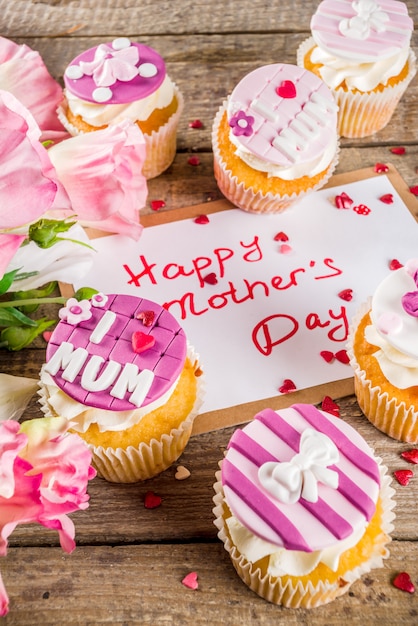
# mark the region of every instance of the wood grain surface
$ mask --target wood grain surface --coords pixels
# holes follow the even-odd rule
[[[216,534],[212,513],[214,476],[234,428],[228,428],[193,436],[179,462],[190,470],[190,477],[183,481],[175,480],[176,465],[150,481],[133,485],[112,485],[97,477],[90,483],[90,508],[72,515],[76,526],[77,549],[69,556],[59,548],[57,534],[35,525],[19,526],[11,536],[8,556],[0,559],[0,569],[10,597],[10,613],[1,621],[7,626],[123,625],[178,626],[214,625],[237,626],[284,624],[330,626],[339,624],[392,626],[418,624],[418,470],[408,486],[392,483],[396,491],[396,517],[389,557],[382,569],[374,570],[352,586],[348,594],[329,605],[311,610],[288,610],[271,605],[252,593],[238,578]],[[213,175],[211,144],[211,124],[218,107],[238,80],[247,72],[260,65],[275,62],[294,63],[297,45],[309,35],[309,20],[318,3],[314,0],[240,0],[193,1],[139,0],[0,0],[1,35],[39,51],[52,75],[61,82],[66,63],[84,49],[123,34],[154,47],[165,57],[169,74],[183,92],[186,103],[179,130],[177,156],[172,166],[161,176],[149,182],[148,213],[152,199],[164,199],[164,211],[222,199]],[[389,125],[375,136],[359,140],[342,139],[338,173],[353,171],[381,162],[392,162],[408,186],[418,185],[418,81],[416,77],[401,101]],[[363,416],[353,396],[338,399],[342,418],[359,430],[391,472],[409,467],[399,454],[412,446],[397,442],[375,430]],[[39,338],[32,347],[17,353],[0,352],[0,371],[36,379],[45,357],[45,343]],[[399,571],[408,571],[417,589],[414,595],[395,589],[392,580]],[[144,494],[151,490],[162,496],[162,506],[151,511],[144,507]],[[184,576],[192,570],[198,572],[199,588],[193,591],[180,584]],[[28,408],[24,418],[40,417],[40,411],[35,399]],[[417,0],[407,0],[410,15],[418,25]],[[405,156],[391,154],[390,147],[405,145]],[[190,155],[199,155],[200,165],[193,167],[187,162]],[[188,122],[200,118],[203,129],[191,129]],[[418,49],[418,31],[413,34],[413,48]],[[57,309],[52,307],[46,310],[53,315]]]

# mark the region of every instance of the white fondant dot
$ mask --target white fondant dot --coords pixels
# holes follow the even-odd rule
[[[241,127],[241,128],[245,128],[249,125],[248,124],[247,120],[241,118],[237,121],[237,125]]]
[[[113,49],[118,50],[124,49],[130,47],[131,43],[130,39],[126,37],[119,37],[121,38],[117,38],[112,41],[112,45]]]
[[[73,79],[77,79],[81,78],[84,74],[82,70],[79,65],[71,65],[66,68],[65,73],[68,78]]]
[[[93,99],[97,102],[105,102],[109,100],[112,96],[112,91],[110,88],[106,87],[100,87],[95,89],[92,93],[92,95]]]
[[[148,78],[154,77],[158,72],[158,70],[156,66],[152,63],[144,63],[140,65],[138,69],[138,73],[141,77]]]

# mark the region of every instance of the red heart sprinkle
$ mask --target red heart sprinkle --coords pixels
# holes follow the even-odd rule
[[[402,458],[403,458],[407,461],[414,464],[418,464],[418,449],[414,448],[416,449],[413,449],[407,450],[401,453]]]
[[[281,231],[274,236],[274,241],[288,242],[289,238],[283,231]]]
[[[331,414],[335,416],[335,417],[339,417],[340,415],[340,409],[338,405],[329,396],[325,396],[323,399],[321,406],[322,410]]]
[[[384,173],[388,171],[389,169],[389,168],[386,164],[380,163],[376,163],[374,167],[374,171],[377,173]]]
[[[288,379],[284,379],[283,384],[279,389],[280,393],[284,394],[292,392],[296,390],[296,386],[292,380]]]
[[[203,128],[203,124],[201,120],[197,119],[190,122],[189,123],[189,127],[195,129],[199,129]]]
[[[397,574],[393,580],[393,585],[400,590],[405,591],[409,593],[414,593],[415,589],[414,585],[411,580],[410,575],[406,572],[401,572]]]
[[[406,486],[409,484],[410,480],[414,475],[413,471],[409,469],[400,469],[402,470],[398,470],[394,471],[394,475],[397,480],[402,486]]]
[[[348,364],[349,362],[349,358],[346,350],[341,350],[335,353],[335,358],[340,362],[344,364]]]
[[[152,200],[150,204],[152,210],[156,211],[166,206],[166,205],[165,201],[161,200]]]
[[[391,153],[398,155],[404,155],[406,151],[405,147],[401,147],[401,146],[399,147],[394,147],[390,149]]]
[[[393,202],[393,194],[392,194],[388,193],[390,194],[385,194],[380,197],[379,199],[384,203],[388,204],[392,204]]]
[[[286,244],[282,244],[279,249],[279,252],[282,254],[288,254],[293,251],[291,246]]]
[[[162,502],[162,498],[158,495],[152,491],[148,491],[145,495],[144,502],[144,506],[148,509],[152,509],[156,508],[160,506]]]
[[[414,186],[413,186],[409,188],[409,190],[413,195],[418,196],[418,185]]]
[[[42,334],[43,339],[48,343],[52,335],[52,331],[44,331]]]
[[[142,320],[143,325],[147,327],[151,326],[155,318],[155,312],[150,310],[145,310],[147,311],[142,311],[137,314],[136,318],[140,320]]]
[[[188,164],[192,166],[196,166],[200,165],[200,160],[198,156],[192,156],[188,158]]]
[[[194,222],[197,224],[205,224],[209,223],[209,218],[207,215],[201,214],[194,219]]]
[[[288,80],[284,80],[276,89],[276,94],[283,98],[290,99],[297,97],[296,96],[296,89],[295,85],[292,81]]]
[[[338,293],[338,296],[342,299],[346,301],[351,301],[353,297],[353,293],[352,289],[345,289]]]
[[[205,282],[208,284],[214,285],[217,284],[218,280],[215,273],[213,272],[210,273],[203,277],[204,282]]]
[[[132,345],[134,352],[139,354],[153,347],[155,343],[155,339],[152,335],[146,334],[141,331],[135,331],[132,336]]]
[[[404,266],[396,259],[392,259],[389,264],[389,269],[391,270],[395,270],[399,269]]]
[[[182,581],[181,581],[184,586],[193,590],[199,589],[198,588],[198,577],[197,572],[191,572],[185,576]]]
[[[344,192],[340,193],[342,194],[336,196],[335,199],[335,204],[337,208],[341,209],[347,209],[351,207],[353,203],[353,200]]]
[[[334,360],[334,356],[333,352],[325,350],[320,352],[320,356],[328,363],[330,363]]]

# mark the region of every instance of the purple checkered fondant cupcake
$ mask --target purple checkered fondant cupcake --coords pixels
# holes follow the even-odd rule
[[[100,475],[112,482],[133,482],[148,478],[164,470],[180,456],[190,436],[193,422],[202,401],[202,379],[198,356],[188,342],[184,331],[174,317],[165,309],[154,302],[133,296],[96,294],[89,300],[78,301],[72,297],[59,312],[60,321],[49,341],[44,365],[40,377],[40,394],[42,407],[46,414],[63,416],[69,420],[71,430],[78,433],[89,445],[93,453],[93,461]]]

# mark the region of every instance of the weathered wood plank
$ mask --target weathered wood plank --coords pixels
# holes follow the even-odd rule
[[[392,542],[390,556],[383,568],[374,570],[353,585],[348,593],[329,605],[310,610],[280,608],[261,599],[244,585],[236,574],[221,543],[217,541],[209,544],[107,546],[78,548],[70,555],[65,555],[59,548],[49,549],[42,548],[10,549],[8,556],[2,560],[2,574],[10,596],[10,614],[1,621],[6,626],[58,626],[106,624],[120,625],[165,626],[220,624],[227,626],[261,626],[281,623],[310,626],[321,624],[332,626],[347,622],[354,626],[369,624],[392,626],[396,624],[412,625],[417,623],[418,609],[418,598],[394,588],[391,582],[399,571],[414,571],[418,554],[417,544],[409,542]],[[192,570],[198,573],[199,588],[193,591],[184,587],[180,581]]]
[[[317,0],[308,0],[298,3],[285,2],[273,3],[262,0],[255,0],[247,6],[234,0],[211,0],[210,5],[204,0],[177,0],[169,3],[164,0],[142,0],[140,4],[135,0],[82,0],[76,3],[68,0],[45,0],[41,1],[19,0],[12,2],[8,0],[0,0],[0,7],[3,25],[2,30],[3,35],[8,37],[45,35],[53,37],[72,35],[78,36],[129,35],[133,33],[148,34],[191,34],[204,33],[308,31],[310,19],[318,4]],[[406,0],[411,17],[417,22],[418,16],[418,8],[414,0]]]

